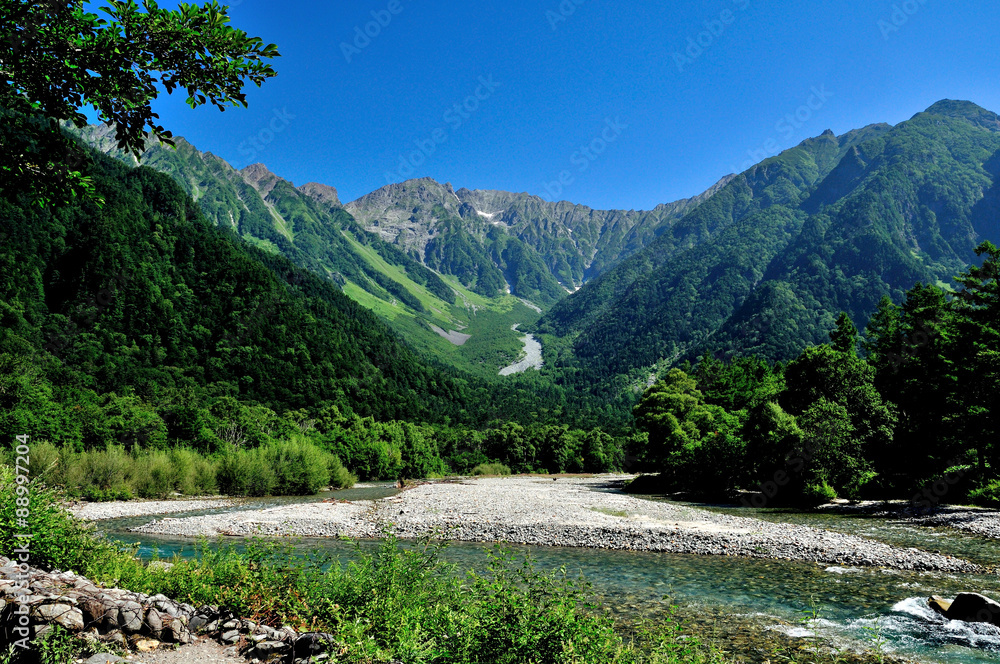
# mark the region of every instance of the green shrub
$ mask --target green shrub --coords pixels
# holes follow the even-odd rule
[[[31,565],[45,569],[73,570],[79,573],[86,573],[90,564],[100,559],[113,549],[105,542],[95,537],[89,526],[71,516],[62,507],[64,496],[60,491],[46,487],[37,482],[30,483],[27,488],[29,503],[27,516],[18,515],[17,509],[24,509],[12,498],[16,495],[15,470],[5,465],[0,467],[0,494],[7,499],[0,501],[0,555],[11,557],[13,553],[22,543],[17,534],[32,535],[30,550]],[[26,518],[26,524],[21,525],[20,518]]]
[[[86,452],[65,457],[67,465],[65,476],[65,487],[69,492],[86,497],[91,500],[114,500],[121,496],[132,496],[133,465],[131,457],[119,446],[109,446],[105,449]]]
[[[138,497],[163,499],[168,497],[173,490],[178,478],[178,470],[174,465],[169,454],[160,450],[138,455],[133,458],[132,488]]]
[[[818,505],[828,503],[838,498],[838,496],[835,490],[825,481],[818,483],[807,484],[803,489],[802,494],[802,498],[805,503],[811,505]]]
[[[259,448],[247,450],[230,447],[218,462],[217,480],[220,491],[225,494],[235,496],[271,496],[277,484],[277,477],[264,448]]]
[[[987,507],[995,507],[1000,506],[1000,479],[994,479],[984,484],[981,484],[970,491],[968,495],[969,502],[975,505]]]
[[[344,489],[353,487],[357,481],[357,477],[349,471],[342,463],[339,457],[335,455],[329,455],[328,467],[330,476],[330,486],[335,489]]]
[[[471,474],[474,476],[507,476],[511,475],[511,469],[507,466],[501,463],[483,463],[485,464],[480,464],[473,468]]]
[[[269,458],[276,477],[276,484],[274,490],[277,495],[312,495],[330,484],[330,476],[328,455],[310,442],[300,437],[295,437],[290,440],[270,444],[265,449],[265,455]]]
[[[30,446],[30,475],[33,480],[37,480],[47,485],[62,485],[64,481],[64,471],[65,465],[63,459],[64,455],[58,447],[46,441],[33,441]]]
[[[187,496],[212,495],[217,492],[216,477],[216,470],[214,462],[194,451],[186,448],[173,448],[169,453],[170,461],[176,471],[176,479],[174,485],[175,490]]]

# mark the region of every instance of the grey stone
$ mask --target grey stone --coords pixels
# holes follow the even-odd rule
[[[945,616],[950,620],[958,620],[968,622],[981,622],[1000,626],[1000,603],[977,593],[959,593],[956,598],[947,609]]]
[[[120,625],[119,616],[120,614],[118,605],[112,600],[105,599],[100,601],[103,607],[103,627],[107,630],[114,630],[118,629]]]
[[[146,614],[145,623],[151,635],[159,639],[162,633],[164,624],[163,618],[158,610],[154,608],[150,608]]]
[[[103,622],[105,614],[105,609],[103,603],[98,599],[90,597],[86,597],[81,600],[79,605],[88,624],[95,624],[99,625]]]
[[[96,654],[85,660],[84,660],[83,664],[114,664],[125,661],[123,658],[109,653],[99,653],[101,654]]]
[[[239,640],[240,634],[238,630],[232,630],[222,634],[220,638],[223,642],[230,643],[234,643]]]
[[[143,623],[143,608],[139,603],[132,601],[126,601],[118,608],[118,625],[127,633],[137,633],[142,629]]]
[[[199,629],[207,625],[208,621],[206,617],[199,614],[192,617],[188,623],[188,627],[191,632],[197,633]]]
[[[84,624],[82,611],[68,604],[57,603],[55,604],[46,604],[35,607],[31,612],[31,615],[44,622],[51,623],[55,623],[67,629],[74,631],[83,630]]]
[[[307,633],[299,636],[294,643],[294,656],[297,658],[306,658],[323,653],[329,649],[336,643],[336,639],[332,634],[322,633]]]
[[[177,643],[184,644],[189,643],[193,640],[189,631],[181,620],[176,618],[168,622],[163,635],[168,640]]]

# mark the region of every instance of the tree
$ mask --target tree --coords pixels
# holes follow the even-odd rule
[[[836,322],[836,329],[830,332],[830,339],[832,347],[839,352],[855,355],[857,354],[858,330],[846,312],[842,312],[839,316]]]
[[[693,378],[680,369],[672,369],[665,378],[648,389],[633,411],[637,427],[649,433],[646,459],[680,486],[705,494],[724,494],[734,487],[743,459],[744,444],[735,433],[739,428],[739,419],[720,407],[706,403]]]
[[[875,385],[885,400],[895,403],[898,418],[892,444],[872,450],[870,455],[886,485],[904,489],[913,482],[925,480],[946,469],[960,452],[961,442],[957,437],[955,392],[957,383],[956,364],[964,363],[953,355],[957,331],[954,307],[946,292],[937,286],[918,283],[908,291],[901,307],[884,298],[868,325],[865,346],[870,364],[876,371]]]
[[[44,202],[56,202],[93,189],[81,172],[85,152],[60,131],[59,121],[71,121],[79,128],[87,123],[82,107],[93,106],[102,122],[115,127],[119,147],[139,156],[145,149],[147,136],[171,144],[171,133],[157,123],[158,115],[150,107],[162,88],[170,95],[176,89],[186,90],[191,108],[209,103],[224,111],[227,106],[246,106],[244,83],[260,84],[277,73],[264,61],[278,56],[277,47],[229,26],[228,8],[214,2],[201,6],[184,4],[177,10],[160,9],[154,0],[144,0],[141,9],[134,0],[109,0],[99,10],[109,18],[99,18],[83,0],[0,0],[0,161],[0,191],[8,195],[26,192]]]
[[[860,451],[852,451],[850,458],[844,457],[843,462],[856,466],[852,460],[856,457],[867,459],[887,448],[893,439],[893,428],[896,422],[894,408],[883,400],[874,384],[875,370],[852,352],[842,352],[829,345],[808,348],[788,365],[785,374],[787,390],[781,397],[782,406],[790,413],[801,418],[819,403],[837,404],[848,414],[851,427],[860,447]],[[828,416],[832,409],[824,407],[823,412]],[[849,481],[840,488],[848,487]],[[817,416],[816,421],[824,420]]]
[[[981,470],[985,470],[985,459],[989,458],[993,476],[1000,472],[1000,444],[996,443],[1000,428],[1000,388],[1000,271],[1000,248],[987,241],[976,249],[977,256],[986,256],[982,266],[973,266],[955,279],[964,287],[956,295],[956,308],[958,332],[955,347],[955,361],[959,394],[955,402],[962,439],[978,451]]]

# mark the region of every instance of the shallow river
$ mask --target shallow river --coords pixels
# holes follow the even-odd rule
[[[554,569],[564,566],[571,573],[583,573],[610,608],[623,614],[663,612],[668,602],[761,617],[786,633],[808,639],[811,635],[826,637],[841,646],[865,642],[877,629],[887,641],[887,649],[921,661],[950,663],[1000,662],[1000,630],[991,626],[946,621],[926,608],[926,597],[934,593],[949,597],[960,591],[975,591],[1000,599],[1000,577],[993,575],[966,576],[832,567],[801,562],[569,548],[514,546],[514,550],[529,553],[541,568]],[[1000,548],[996,543],[947,529],[917,529],[892,520],[783,511],[712,507],[719,511],[772,520],[788,521],[867,536],[901,546],[908,546],[960,556],[988,565],[1000,565]],[[142,517],[101,523],[103,529],[125,541],[141,543],[140,555],[151,556],[155,548],[161,557],[193,555],[193,539],[125,533],[126,529],[150,519]],[[464,569],[484,567],[490,544],[454,543],[444,550],[444,557]],[[327,550],[347,560],[357,554],[353,545],[339,540],[299,540],[298,548]],[[352,500],[376,499],[395,493],[389,486],[354,489],[329,495]],[[250,502],[236,509],[307,500],[313,499],[270,499]],[[812,611],[818,612],[819,619],[801,623]],[[361,549],[374,548],[375,543],[364,543]]]

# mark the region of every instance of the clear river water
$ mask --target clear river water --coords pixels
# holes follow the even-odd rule
[[[515,551],[528,553],[541,569],[566,568],[571,574],[582,573],[613,612],[629,615],[661,613],[670,604],[751,616],[790,636],[805,639],[821,637],[842,648],[866,643],[877,631],[886,641],[886,649],[922,661],[949,664],[1000,663],[1000,629],[987,625],[947,621],[927,608],[926,598],[933,594],[951,597],[962,591],[973,591],[1000,599],[1000,575],[961,575],[840,567],[791,561],[555,547],[510,546]],[[950,529],[917,527],[893,519],[780,510],[758,510],[697,504],[708,509],[769,520],[799,523],[868,537],[895,545],[945,553],[990,566],[1000,566],[1000,543]],[[156,536],[128,532],[128,528],[150,521],[149,516],[101,522],[101,528],[113,537],[140,544],[140,556],[152,556],[155,552],[162,558],[193,555],[195,542],[191,538]],[[392,486],[369,486],[306,498],[249,500],[239,506],[172,515],[189,516],[288,503],[314,501],[333,496],[349,500],[371,500],[395,494]],[[482,569],[492,545],[455,542],[445,549],[442,557],[464,569]],[[333,539],[301,539],[294,545],[301,549],[322,549],[346,560],[358,555],[354,544]],[[374,549],[376,542],[362,543],[361,550]],[[802,622],[814,612],[818,618]]]

